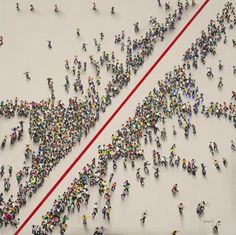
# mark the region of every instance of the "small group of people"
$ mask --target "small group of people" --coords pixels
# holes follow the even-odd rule
[[[3,178],[4,190],[6,192],[8,192],[9,191],[11,186],[10,179],[12,177],[13,167],[9,165],[7,166],[2,165],[0,169],[0,181]],[[5,173],[5,169],[8,168],[8,177],[6,177],[4,178],[2,177],[4,177]],[[3,200],[3,194],[1,194],[0,201]]]
[[[57,14],[59,11],[59,9],[56,3],[54,6],[54,10]],[[16,10],[19,11],[20,11],[20,5],[17,1],[16,6]],[[33,5],[34,4],[30,4],[30,11],[34,11],[35,9]]]
[[[98,11],[97,7],[96,2],[93,2],[92,5],[92,10],[94,11]],[[115,8],[113,5],[111,8],[111,12],[110,10],[111,14],[115,14]]]
[[[164,1],[162,0],[157,0],[159,7],[163,6],[162,5],[162,3],[164,3],[165,9],[165,10],[169,10],[171,5],[169,1],[165,0]],[[188,8],[190,4],[191,1],[192,6],[195,6],[196,4],[196,0],[190,0],[192,1],[186,0],[185,1],[185,8]],[[178,3],[180,2],[179,0]]]
[[[18,126],[12,128],[12,133],[9,135],[10,139],[10,144],[13,145],[16,141],[20,141],[22,139],[24,131],[24,121],[22,120],[20,121]],[[9,136],[5,135],[1,143],[1,149],[4,149],[7,142],[8,137]]]

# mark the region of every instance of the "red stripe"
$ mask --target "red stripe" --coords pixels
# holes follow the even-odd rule
[[[17,230],[14,234],[14,235],[18,235],[25,226],[31,219],[34,215],[40,208],[48,198],[58,186],[72,169],[78,162],[81,158],[95,141],[100,135],[104,130],[117,114],[123,107],[131,97],[137,90],[147,77],[159,63],[173,46],[176,42],[182,35],[194,20],[207,4],[210,0],[206,0],[197,11],[184,27],[169,45],[161,55],[151,67],[143,77],[128,95],[120,105],[105,123],[92,139],[78,156],[68,168],[55,184],[40,202],[26,219]]]

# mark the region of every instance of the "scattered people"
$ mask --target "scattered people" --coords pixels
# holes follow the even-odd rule
[[[164,124],[175,116],[178,121],[178,137],[181,133],[186,137],[196,134],[196,126],[190,118],[192,114],[201,114],[208,119],[210,116],[225,117],[236,126],[235,105],[226,103],[212,102],[208,105],[204,101],[204,97],[188,69],[199,67],[199,63],[205,64],[207,55],[216,53],[216,47],[220,40],[223,40],[224,32],[223,26],[228,24],[226,18],[230,22],[234,14],[234,7],[228,2],[216,21],[211,20],[207,31],[202,31],[200,36],[183,55],[183,64],[174,67],[172,71],[166,73],[163,80],[158,80],[157,84],[136,108],[134,116],[129,118],[112,136],[111,144],[98,145],[98,156],[84,166],[68,187],[66,191],[55,200],[51,209],[43,215],[41,225],[32,225],[32,235],[52,233],[57,225],[63,235],[68,228],[67,218],[65,211],[80,211],[82,206],[90,204],[90,187],[96,186],[97,193],[104,199],[99,207],[96,201],[93,211],[88,212],[94,220],[100,212],[103,219],[109,221],[112,216],[112,198],[119,183],[116,178],[116,170],[120,168],[119,161],[125,170],[134,169],[138,183],[144,188],[146,177],[161,177],[161,168],[174,167],[185,172],[189,175],[196,175],[198,167],[202,167],[202,174],[206,176],[206,167],[204,163],[199,164],[194,158],[184,158],[176,154],[177,145],[173,144],[169,150],[169,155],[159,152],[162,145],[170,136]],[[18,169],[15,176],[19,187],[16,200],[11,197],[6,201],[2,193],[0,197],[0,223],[5,226],[12,225],[17,227],[19,223],[17,216],[20,210],[35,193],[43,186],[45,179],[61,160],[66,158],[76,144],[80,143],[83,136],[87,136],[99,119],[101,112],[105,112],[113,100],[130,81],[133,75],[140,69],[152,52],[156,43],[163,41],[167,32],[175,29],[176,24],[181,18],[184,11],[190,7],[191,3],[178,1],[178,8],[173,14],[169,14],[162,25],[154,18],[150,18],[150,29],[139,39],[130,39],[123,30],[115,36],[115,43],[121,47],[126,55],[126,63],[120,63],[115,52],[110,53],[103,51],[99,59],[91,54],[88,61],[81,61],[76,55],[71,62],[65,61],[66,76],[64,85],[65,91],[69,93],[73,83],[74,91],[83,93],[84,100],[75,97],[69,99],[68,106],[61,101],[55,99],[53,78],[47,78],[50,96],[48,100],[30,102],[16,99],[0,103],[0,115],[9,118],[16,116],[29,118],[29,127],[28,132],[33,143],[38,145],[38,149],[34,150],[29,144],[25,146],[24,168]],[[99,95],[98,88],[103,77],[101,70],[102,65],[113,77],[105,86],[104,95]],[[146,160],[142,144],[153,143],[155,139],[156,147],[151,161]],[[96,77],[87,76],[88,87],[84,88],[82,81],[81,74],[86,73],[87,62],[95,69]],[[8,191],[11,185],[12,167],[9,171],[9,177],[5,175],[6,169],[4,165],[0,172],[4,182],[4,190]],[[121,199],[127,198],[132,188],[128,179],[121,183],[122,190]],[[13,143],[23,132],[23,127],[12,129],[10,139]],[[199,216],[203,215],[206,205],[205,200],[197,204],[196,212]],[[219,153],[218,144],[212,141],[209,145],[210,152],[215,156]],[[94,39],[95,46],[101,50],[104,34],[100,33],[100,39]],[[82,218],[82,223],[86,228],[90,217],[83,213]],[[94,234],[104,234],[104,227],[96,227]],[[140,222],[145,225],[148,212],[143,212]],[[2,138],[2,151],[9,139],[9,135]],[[171,191],[175,194],[179,193],[178,184],[174,184]],[[212,69],[207,66],[207,77],[214,77]],[[185,207],[182,202],[178,206],[179,213],[182,214]],[[135,34],[140,32],[138,21],[134,25]],[[174,125],[171,133],[176,137],[177,131]],[[87,51],[87,43],[82,43],[82,50]],[[218,160],[214,160],[215,168],[220,169]],[[170,3],[165,2],[165,9],[170,10]],[[222,158],[223,166],[227,166],[227,160]],[[29,72],[24,72],[26,78],[30,80]],[[97,11],[96,4],[93,2],[93,10]],[[136,165],[138,161],[142,162],[141,168]],[[231,141],[231,148],[235,150],[235,145]],[[214,231],[218,231],[219,224],[217,224]],[[177,234],[178,230],[174,230],[171,234]],[[77,37],[81,31],[77,28]],[[51,40],[47,47],[51,48]],[[197,4],[192,0],[192,6]],[[219,63],[219,70],[223,69]],[[191,99],[191,103],[184,100]],[[157,2],[161,7],[161,1]],[[112,164],[110,172],[109,164]]]

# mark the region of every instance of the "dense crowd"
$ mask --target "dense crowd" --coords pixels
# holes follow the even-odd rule
[[[167,135],[165,128],[165,123],[171,118],[177,118],[180,127],[187,138],[191,132],[196,135],[196,129],[194,124],[190,122],[190,117],[195,114],[200,113],[207,118],[213,117],[222,118],[227,118],[236,128],[236,106],[233,102],[227,103],[212,102],[209,104],[204,103],[204,97],[192,76],[189,70],[198,68],[200,62],[204,64],[208,54],[216,54],[217,44],[223,39],[226,34],[226,27],[232,24],[235,14],[235,9],[232,3],[228,1],[221,13],[218,14],[216,21],[211,19],[206,32],[202,31],[200,36],[183,55],[183,65],[174,67],[174,70],[166,74],[164,79],[158,81],[158,86],[152,90],[142,103],[137,106],[134,117],[130,117],[124,125],[113,135],[111,144],[98,146],[98,156],[85,166],[64,193],[55,200],[52,209],[47,212],[43,217],[42,223],[33,232],[33,234],[46,234],[53,231],[56,226],[60,225],[61,228],[67,227],[67,222],[63,219],[67,210],[70,211],[76,210],[80,211],[81,206],[89,203],[90,194],[89,187],[97,187],[98,193],[104,198],[105,202],[103,207],[99,208],[96,202],[91,214],[93,219],[99,211],[102,213],[104,220],[110,220],[111,216],[112,203],[112,196],[116,188],[117,183],[114,178],[115,173],[118,166],[118,161],[122,161],[125,169],[129,163],[134,169],[137,161],[143,161],[143,166],[144,174],[149,173],[149,167],[150,163],[145,159],[144,152],[141,147],[141,138],[144,143],[152,142],[154,136],[159,149],[162,140],[164,142]],[[195,159],[187,160],[176,155],[176,146],[174,144],[170,150],[169,157],[163,156],[159,153],[158,149],[153,151],[153,158],[154,176],[159,178],[159,168],[169,165],[173,167],[178,167],[181,160],[183,170],[187,169],[187,172],[192,175],[196,174],[198,167],[202,166],[202,174],[205,175],[206,171],[204,163],[197,165]],[[207,202],[203,201],[196,205],[196,211],[199,216],[203,213]],[[123,192],[120,197],[124,198],[128,195],[130,184],[127,179],[123,184]],[[136,177],[140,180],[140,184],[144,187],[145,178],[141,174],[140,168],[137,168]],[[219,151],[217,143],[213,142],[209,144],[210,151],[214,154]],[[179,192],[177,183],[171,190],[174,195]],[[140,220],[144,224],[148,214],[144,212]],[[220,222],[219,220],[213,228],[213,232],[217,233]],[[184,206],[182,202],[178,206],[179,213],[183,213]],[[83,224],[87,225],[87,216],[83,214],[82,219]],[[219,160],[214,160],[215,168],[219,169],[220,165]],[[108,163],[112,164],[112,172],[108,171]],[[227,166],[227,160],[223,158],[222,162],[225,167]],[[233,140],[230,148],[235,149]],[[184,98],[188,98],[190,102],[184,102]],[[172,133],[176,134],[175,126]],[[66,232],[62,228],[61,233]],[[96,230],[93,234],[98,234]],[[175,230],[173,234],[178,233]]]
[[[100,111],[104,112],[107,106],[111,104],[112,100],[130,81],[132,72],[135,74],[142,65],[147,57],[152,53],[155,44],[164,39],[166,33],[174,29],[177,21],[181,19],[184,10],[188,9],[179,0],[177,9],[173,14],[169,14],[164,23],[157,22],[156,18],[151,17],[149,30],[139,39],[131,40],[129,37],[125,45],[125,36],[115,43],[123,45],[127,48],[125,66],[115,57],[114,53],[103,52],[98,62],[91,55],[90,62],[95,67],[98,77],[101,66],[106,67],[107,71],[112,73],[112,79],[105,88],[105,93],[102,97],[98,93],[95,80],[89,76],[88,81],[88,87],[84,99],[76,98],[70,98],[68,106],[61,101],[56,101],[54,92],[53,79],[48,77],[48,85],[51,95],[49,99],[38,102],[32,101],[33,102],[18,100],[17,96],[14,100],[0,101],[0,115],[8,118],[12,118],[16,116],[23,118],[29,118],[29,134],[34,143],[38,143],[39,147],[35,152],[30,146],[26,144],[24,165],[20,171],[16,172],[16,177],[19,187],[16,200],[11,196],[7,201],[1,193],[0,216],[0,225],[13,225],[17,227],[18,222],[17,215],[22,207],[27,203],[27,199],[33,195],[43,184],[45,179],[61,159],[65,158],[75,145],[81,141],[82,137],[87,135],[91,129],[99,119]],[[81,69],[86,70],[87,63],[85,61],[81,67],[82,62],[75,58],[74,65],[71,69],[67,60],[65,66],[67,70],[77,77],[73,88],[83,90],[83,86],[80,79]],[[23,133],[23,122],[19,127],[14,129],[13,134],[10,135],[10,143],[14,144],[17,139],[20,140]],[[109,218],[110,204],[104,210],[105,218]],[[2,149],[8,143],[6,135],[2,142]],[[68,91],[69,87],[69,80],[67,76],[65,90]],[[88,200],[88,195],[85,190],[83,194],[84,200]],[[138,147],[133,143],[130,148],[138,151]],[[26,78],[30,79],[29,72],[25,72]],[[101,171],[105,173],[105,169],[102,162]],[[9,181],[6,179],[6,187],[9,187]],[[104,36],[101,32],[101,41]],[[32,11],[35,9],[31,6]],[[51,45],[51,41],[47,42]],[[25,182],[22,183],[23,178]],[[101,157],[104,157],[102,153]]]

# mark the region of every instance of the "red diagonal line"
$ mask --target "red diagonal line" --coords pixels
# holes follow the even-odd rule
[[[40,208],[48,198],[58,186],[72,169],[78,162],[90,147],[105,129],[117,114],[137,90],[153,70],[160,62],[168,52],[182,35],[190,25],[204,8],[210,0],[206,0],[192,17],[183,28],[169,45],[151,67],[128,95],[120,105],[110,117],[96,134],[82,151],[59,179],[53,186],[45,196],[35,208],[21,225],[14,234],[14,235],[18,235],[25,226],[31,219],[34,215]]]

